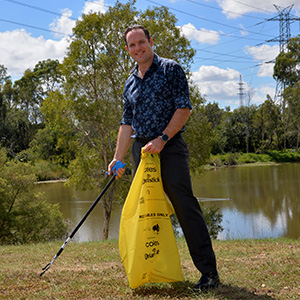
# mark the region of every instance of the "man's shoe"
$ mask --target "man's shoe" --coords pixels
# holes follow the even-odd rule
[[[207,273],[202,275],[202,276],[198,282],[194,287],[193,290],[196,292],[203,291],[207,291],[207,290],[216,288],[219,284],[220,282],[219,277],[217,272],[210,272],[212,273]]]

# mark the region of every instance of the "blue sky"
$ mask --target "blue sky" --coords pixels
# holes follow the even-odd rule
[[[135,6],[142,10],[151,7],[164,5],[168,7],[178,20],[177,25],[191,42],[193,46],[197,51],[192,68],[194,81],[198,85],[203,96],[210,102],[218,102],[221,107],[230,106],[232,110],[240,105],[239,88],[240,75],[242,76],[243,100],[258,105],[263,102],[269,93],[274,98],[276,83],[272,77],[273,71],[273,63],[269,63],[278,56],[279,48],[279,21],[270,19],[278,17],[278,12],[274,4],[280,9],[293,5],[290,12],[290,18],[300,18],[300,0],[170,0],[137,0]],[[76,19],[80,18],[81,14],[91,11],[98,11],[105,12],[109,6],[116,4],[113,0],[88,1],[72,0],[0,0],[0,64],[4,65],[13,79],[19,79],[27,68],[32,69],[38,61],[50,58],[62,60],[65,54],[65,50],[68,45],[68,36],[72,31]],[[297,36],[300,32],[299,21],[290,20],[291,36]],[[119,1],[125,3],[128,1]]]

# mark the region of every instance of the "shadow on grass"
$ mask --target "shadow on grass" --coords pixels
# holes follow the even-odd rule
[[[171,298],[180,299],[199,299],[201,296],[201,299],[211,299],[210,297],[215,296],[213,297],[221,299],[240,300],[240,299],[247,300],[274,300],[276,299],[266,294],[262,295],[258,295],[251,291],[246,288],[235,286],[220,284],[220,286],[213,290],[206,293],[201,292],[197,293],[193,291],[193,284],[187,281],[183,282],[179,282],[173,283],[167,285],[165,284],[145,285],[134,290],[133,295],[147,298],[147,296],[151,299],[162,299],[166,298],[173,299]]]

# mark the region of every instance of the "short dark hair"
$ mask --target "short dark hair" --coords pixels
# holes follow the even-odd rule
[[[127,28],[123,34],[123,38],[127,46],[127,42],[126,38],[128,33],[134,30],[138,30],[139,29],[143,30],[143,31],[145,35],[149,42],[150,40],[150,34],[149,32],[144,26],[135,24],[136,25],[132,25]]]

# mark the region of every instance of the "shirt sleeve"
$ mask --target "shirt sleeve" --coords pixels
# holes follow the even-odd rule
[[[192,109],[191,100],[190,102],[188,84],[185,73],[182,68],[179,64],[175,64],[172,69],[172,89],[174,98],[175,108],[175,109],[182,108],[187,108]]]
[[[123,115],[122,119],[120,123],[122,125],[132,125],[133,116],[132,107],[129,100],[126,98],[125,93],[124,91],[123,93],[123,97],[124,99],[123,104],[124,102],[123,111]]]

